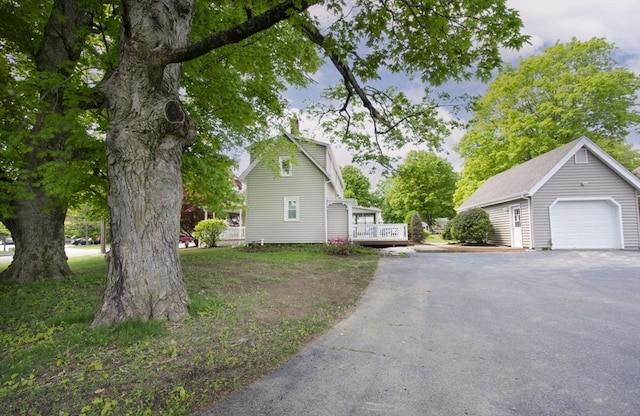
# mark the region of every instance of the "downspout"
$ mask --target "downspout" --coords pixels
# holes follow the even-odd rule
[[[331,183],[331,180],[327,180],[329,181],[325,181],[324,186],[324,238],[325,244],[328,243],[328,208],[327,189],[328,184]]]

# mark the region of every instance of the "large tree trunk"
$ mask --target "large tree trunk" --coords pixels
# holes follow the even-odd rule
[[[187,315],[188,298],[183,279],[178,252],[179,221],[182,198],[181,164],[183,149],[195,141],[195,125],[184,111],[178,98],[181,66],[177,64],[166,66],[162,63],[168,49],[186,45],[191,25],[192,2],[183,0],[123,2],[123,30],[121,34],[119,69],[102,85],[109,104],[110,122],[107,134],[107,156],[109,184],[109,206],[111,214],[111,248],[108,267],[107,285],[102,303],[91,326],[109,325],[126,320],[170,319],[179,320]]]
[[[65,130],[66,126],[56,125],[56,117],[51,115],[63,115],[67,110],[64,103],[65,88],[64,84],[53,88],[49,85],[40,91],[40,112],[27,140],[29,152],[25,153],[16,183],[25,187],[12,202],[12,215],[2,219],[15,241],[15,252],[13,261],[7,270],[0,274],[0,280],[23,282],[60,278],[71,274],[64,248],[65,244],[64,225],[66,214],[67,201],[58,199],[46,193],[40,186],[41,177],[38,168],[44,163],[56,161],[65,162],[64,156],[54,156],[50,154],[65,148],[65,142],[68,136]],[[70,77],[71,64],[79,59],[87,31],[81,29],[91,27],[91,14],[74,0],[55,0],[40,46],[34,57],[37,71],[43,74],[50,73]],[[41,133],[52,129],[59,130],[59,134],[49,135]]]
[[[15,242],[15,252],[13,260],[10,266],[0,274],[0,281],[23,282],[61,278],[72,273],[68,265],[65,249],[64,222],[67,210],[55,204],[38,189],[31,189],[37,195],[31,199],[24,199],[16,201],[14,209],[16,213],[14,217],[8,218],[3,221],[10,231]]]

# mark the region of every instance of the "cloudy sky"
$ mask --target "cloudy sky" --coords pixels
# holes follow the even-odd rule
[[[530,35],[530,43],[518,51],[506,51],[502,60],[515,63],[518,59],[540,54],[545,48],[558,42],[564,43],[570,41],[572,37],[585,41],[595,37],[603,37],[618,48],[616,55],[619,64],[640,76],[640,0],[508,0],[507,4],[520,12],[520,16],[524,23],[523,33]],[[293,109],[302,109],[307,101],[315,99],[322,88],[334,84],[338,76],[333,67],[326,65],[314,76],[317,84],[306,90],[290,90],[286,95]],[[453,165],[455,170],[459,170],[463,162],[452,149],[465,132],[455,130],[445,143],[445,156]],[[305,136],[324,141],[321,131],[316,121],[302,116],[301,127]],[[419,84],[411,84],[405,80],[383,80],[397,86],[409,95],[419,99],[424,88]],[[471,94],[482,94],[487,85],[476,82],[451,87],[456,89],[465,90]],[[349,164],[351,155],[339,146],[333,145],[340,164]],[[626,139],[640,148],[640,135],[634,133]],[[401,155],[411,149],[400,149],[397,154]],[[447,117],[447,113],[443,110],[443,116]]]

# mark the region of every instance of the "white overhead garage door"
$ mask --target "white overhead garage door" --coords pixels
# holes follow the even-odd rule
[[[620,231],[619,206],[610,200],[578,200],[574,201],[556,201],[550,208],[552,247],[556,249],[617,249],[622,248]]]

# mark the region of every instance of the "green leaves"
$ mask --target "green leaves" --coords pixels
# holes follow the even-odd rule
[[[448,229],[447,234],[452,239],[461,242],[472,242],[485,244],[492,238],[495,233],[494,227],[490,220],[488,213],[481,208],[475,208],[461,212],[452,219],[447,226]]]
[[[356,167],[351,165],[341,167],[341,174],[345,183],[344,198],[353,198],[357,200],[359,206],[366,207],[378,207],[381,202],[378,197],[372,194],[370,187],[371,187],[369,179],[363,174],[361,170]]]
[[[96,84],[102,70],[96,50],[86,46],[95,46],[95,41],[89,33],[88,21],[80,16],[87,16],[87,10],[73,7],[63,10],[70,15],[62,15],[62,11],[52,12],[52,2],[3,2],[0,6],[0,15],[14,23],[0,30],[0,124],[0,137],[4,146],[0,149],[0,188],[2,195],[0,202],[0,218],[13,215],[12,203],[17,200],[30,198],[35,188],[41,189],[55,204],[64,206],[96,200],[104,207],[106,203],[105,159],[99,112],[90,112],[83,109],[95,99],[92,87]],[[82,6],[93,7],[95,20],[104,17],[98,10],[107,11],[101,2],[85,1]],[[52,15],[56,23],[45,33],[44,28]],[[46,35],[50,40],[56,37],[61,42],[45,43]],[[80,57],[75,51],[84,51]],[[59,33],[61,27],[66,33]],[[63,44],[62,50],[56,47]]]
[[[528,38],[518,32],[522,24],[516,11],[507,8],[504,1],[480,2],[472,0],[445,2],[431,0],[375,2],[360,0],[352,7],[341,7],[333,10],[332,22],[327,25],[324,46],[326,54],[331,57],[335,65],[348,67],[361,85],[356,84],[341,72],[344,78],[340,85],[327,91],[324,97],[329,102],[311,109],[323,118],[325,131],[335,139],[343,141],[356,155],[354,162],[377,162],[389,168],[393,161],[388,154],[409,144],[426,146],[430,150],[437,150],[448,133],[449,123],[443,121],[437,112],[438,106],[451,103],[448,98],[435,96],[427,86],[422,102],[411,100],[404,93],[393,88],[375,86],[370,82],[384,79],[391,74],[402,73],[423,83],[437,86],[449,80],[464,80],[476,77],[485,80],[490,78],[492,71],[500,65],[500,48],[519,48]]]
[[[2,46],[13,53],[18,52],[34,55],[39,47],[43,31],[50,13],[52,2],[46,2],[30,0],[21,0],[20,2],[3,0],[0,3],[0,18],[5,24],[0,25],[0,38],[7,43]]]
[[[214,247],[218,238],[222,232],[227,229],[227,225],[225,221],[221,219],[217,218],[207,219],[199,222],[194,229],[194,234],[196,238],[202,242],[208,247]]]
[[[383,209],[383,216],[387,222],[404,222],[405,215],[412,211],[418,212],[427,223],[431,224],[433,219],[441,217],[452,217],[455,213],[453,209],[453,195],[457,178],[450,163],[433,153],[424,151],[412,151],[407,154],[404,164],[399,167],[396,173],[391,179],[391,184],[385,193]]]
[[[183,86],[186,90],[192,117],[196,117],[200,129],[207,129],[212,137],[218,135],[225,145],[244,145],[265,137],[267,128],[274,117],[282,117],[287,105],[282,96],[288,85],[304,87],[311,81],[307,74],[315,72],[321,63],[316,51],[310,41],[306,40],[298,29],[282,22],[242,42],[217,49],[198,59],[184,64]],[[196,41],[212,32],[246,20],[248,11],[235,2],[231,1],[213,3],[197,1],[191,37]],[[248,3],[243,6],[251,6],[250,13],[255,15],[265,11],[267,6],[255,6]]]
[[[416,103],[409,99],[405,93],[393,87],[384,90],[368,87],[363,90],[380,114],[380,119],[372,119],[370,110],[357,103],[355,97],[345,101],[339,101],[345,93],[343,86],[325,91],[324,97],[333,102],[329,104],[319,104],[311,108],[313,112],[324,117],[323,128],[328,135],[339,140],[354,153],[353,162],[358,163],[376,162],[389,170],[397,160],[390,156],[393,151],[409,145],[421,146],[431,150],[439,150],[445,139],[450,133],[449,129],[457,124],[455,121],[445,121],[439,115],[437,107],[449,98],[442,96],[442,100],[430,98],[428,89],[421,103]]]
[[[322,63],[321,54],[334,53],[364,82],[381,79],[385,73],[405,73],[436,85],[452,78],[484,77],[496,66],[499,47],[519,47],[527,38],[518,33],[521,23],[514,11],[506,8],[503,1],[481,2],[468,0],[441,3],[433,0],[377,2],[359,0],[351,7],[339,0],[330,0],[317,5],[333,17],[331,22],[320,22],[307,13],[292,13],[289,19],[238,43],[224,46],[184,65],[183,96],[186,108],[199,126],[199,142],[190,149],[184,164],[184,182],[194,196],[198,176],[210,175],[209,186],[199,188],[198,193],[211,204],[214,195],[227,184],[231,162],[225,155],[232,148],[263,139],[275,119],[282,118],[287,105],[283,93],[290,86],[306,87]],[[76,199],[85,200],[87,195],[104,197],[105,191],[102,129],[106,121],[99,112],[87,112],[83,109],[96,104],[95,88],[104,75],[117,66],[118,58],[117,42],[121,23],[117,5],[91,0],[80,1],[77,9],[64,11],[69,15],[57,17],[70,24],[71,14],[91,10],[92,25],[76,25],[72,48],[83,51],[77,60],[61,63],[55,72],[35,71],[35,58],[45,36],[44,29],[51,15],[53,2],[0,2],[0,19],[14,23],[0,27],[2,61],[0,65],[0,134],[7,148],[0,149],[1,176],[15,179],[21,170],[17,164],[41,142],[57,137],[56,143],[37,150],[29,164],[37,167],[38,182],[48,194],[73,204]],[[348,147],[357,151],[357,162],[374,161],[391,166],[390,151],[410,144],[425,144],[431,149],[438,149],[448,130],[437,114],[438,98],[416,103],[397,90],[369,86],[366,93],[381,113],[372,133],[367,127],[371,119],[370,109],[359,106],[356,99],[350,100],[347,112],[339,112],[350,91],[339,87],[326,95],[341,104],[322,108],[338,114],[325,125],[333,138],[343,138]],[[268,3],[225,1],[215,2],[196,1],[191,36],[194,41],[241,23],[274,7]],[[319,27],[325,37],[324,50],[319,50],[299,29],[306,23]],[[62,93],[64,107],[49,117],[41,94]],[[45,122],[37,135],[29,136],[39,114]],[[2,185],[4,190],[16,196],[15,183]]]

